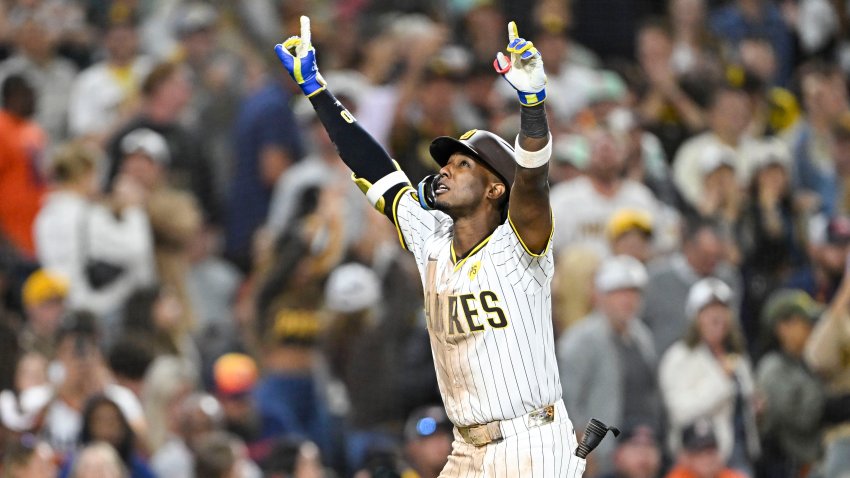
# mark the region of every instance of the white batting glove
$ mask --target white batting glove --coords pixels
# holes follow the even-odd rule
[[[532,106],[542,103],[546,97],[545,88],[547,81],[540,52],[534,47],[532,42],[519,37],[515,22],[511,21],[508,25],[508,31],[509,43],[507,47],[510,58],[499,51],[494,62],[494,69],[518,92],[519,100],[523,106]]]

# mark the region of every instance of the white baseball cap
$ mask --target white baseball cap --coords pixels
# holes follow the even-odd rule
[[[735,162],[737,154],[735,150],[728,146],[716,144],[718,145],[711,144],[704,147],[704,149],[698,153],[698,163],[699,169],[704,177],[722,167],[728,167],[735,170]]]
[[[734,297],[732,289],[723,281],[713,277],[700,280],[690,288],[686,304],[685,311],[689,318],[695,318],[698,313],[704,308],[710,304],[715,303],[719,303],[730,306]]]
[[[359,311],[372,307],[381,299],[380,283],[375,271],[361,264],[355,263],[349,263],[338,266],[329,276],[325,289],[325,307],[332,312],[347,313]]]
[[[143,153],[158,163],[166,166],[170,161],[170,152],[166,141],[164,137],[158,133],[148,128],[138,128],[128,133],[120,142],[122,154]]]
[[[643,289],[648,280],[648,276],[645,266],[638,260],[632,256],[624,255],[617,255],[619,256],[609,257],[603,261],[595,276],[595,285],[598,291],[605,293],[617,290],[626,289]]]

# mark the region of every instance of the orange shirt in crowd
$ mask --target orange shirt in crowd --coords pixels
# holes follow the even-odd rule
[[[699,478],[697,474],[682,466],[677,466],[671,470],[664,478]],[[719,472],[714,478],[746,478],[744,475],[732,469],[726,468]]]
[[[0,230],[5,238],[22,252],[32,258],[36,257],[33,234],[33,223],[41,204],[42,197],[45,192],[45,185],[40,168],[46,145],[46,136],[43,130],[34,122],[10,114],[6,111],[0,110]]]

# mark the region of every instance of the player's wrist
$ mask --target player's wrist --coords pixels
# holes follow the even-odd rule
[[[305,79],[305,82],[298,84],[304,94],[308,99],[319,93],[327,89],[327,84],[315,77],[314,77],[310,79]],[[318,77],[318,71],[317,74]]]
[[[546,98],[546,91],[544,87],[543,89],[537,92],[526,92],[517,90],[517,92],[520,104],[525,107],[530,107],[539,105],[543,104]]]

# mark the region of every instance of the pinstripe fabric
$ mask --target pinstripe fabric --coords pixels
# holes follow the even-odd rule
[[[516,418],[561,400],[561,384],[557,368],[551,318],[551,282],[554,266],[551,248],[539,256],[529,255],[508,222],[501,225],[465,258],[457,260],[452,251],[452,220],[443,213],[423,210],[409,191],[398,200],[395,214],[396,224],[406,246],[415,256],[423,284],[427,322],[438,382],[448,417],[458,427]],[[575,449],[575,437],[567,416],[562,413],[564,421],[522,431],[497,443],[478,448],[456,439],[449,461],[442,475],[448,477],[581,476],[585,464],[569,451]]]
[[[569,450],[574,450],[577,445],[572,426],[568,420],[544,425],[507,438],[501,441],[482,447],[476,447],[464,442],[456,432],[452,451],[447,464],[440,474],[440,478],[511,478],[518,477],[551,478],[581,478],[585,468],[586,462],[572,454]]]

